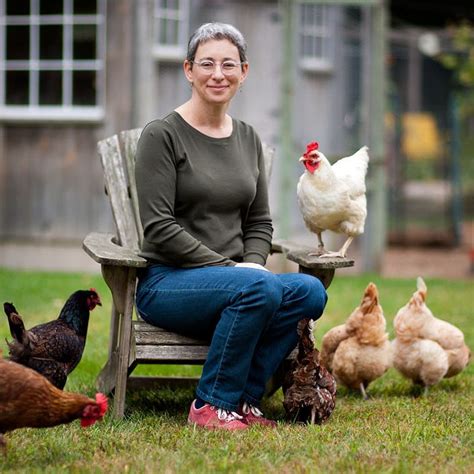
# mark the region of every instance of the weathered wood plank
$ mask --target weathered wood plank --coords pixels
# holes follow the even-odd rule
[[[137,363],[174,363],[197,364],[202,364],[205,362],[209,348],[208,346],[182,346],[164,345],[160,346],[156,345],[136,345],[136,359]]]
[[[83,249],[98,263],[106,265],[113,265],[133,267],[144,267],[147,265],[147,261],[143,258],[137,255],[136,251],[125,246],[117,245],[114,241],[115,238],[113,234],[94,233],[96,232],[87,235],[83,242]]]
[[[332,269],[350,267],[354,266],[354,260],[349,258],[322,258],[310,255],[311,253],[315,252],[316,248],[285,240],[281,240],[275,239],[272,243],[272,252],[279,253],[283,253],[289,260],[293,261],[299,265],[306,268]]]
[[[135,174],[136,152],[138,143],[142,130],[142,128],[123,131],[119,134],[123,149],[124,156],[128,177],[129,190],[138,236],[140,247],[143,240],[143,228],[141,222],[139,211],[137,189],[136,187]]]
[[[112,209],[120,243],[125,246],[135,250],[139,249],[138,234],[132,205],[128,191],[128,184],[117,134],[113,136],[98,142],[97,146],[104,172],[104,179],[106,188]]]
[[[140,332],[135,332],[135,340],[137,345],[184,345],[195,346],[204,345],[208,344],[208,341],[199,340],[179,335],[179,334],[163,331],[165,332],[150,332],[142,331]]]

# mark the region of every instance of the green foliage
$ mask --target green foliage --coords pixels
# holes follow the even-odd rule
[[[463,118],[471,117],[474,112],[474,93],[473,89],[474,83],[474,28],[472,24],[466,21],[459,25],[452,28],[452,41],[451,50],[443,53],[439,56],[439,60],[445,67],[454,71],[455,80],[460,88],[459,94],[461,99],[461,113]]]
[[[51,429],[24,429],[7,434],[8,454],[4,459],[0,454],[0,472],[30,473],[97,472],[169,473],[192,472],[235,472],[250,473],[285,472],[422,473],[429,472],[461,473],[474,471],[473,401],[474,371],[471,364],[463,373],[432,388],[427,397],[419,396],[421,392],[392,369],[369,387],[370,401],[364,402],[359,395],[343,388],[339,389],[336,409],[328,422],[321,426],[290,425],[284,421],[281,391],[265,402],[264,412],[280,421],[276,430],[253,427],[246,433],[206,432],[186,425],[187,410],[194,396],[191,390],[141,392],[129,395],[125,420],[116,421],[109,417],[89,429],[81,429],[77,422]],[[66,389],[93,394],[95,377],[106,359],[111,296],[99,275],[20,272],[0,269],[0,302],[12,301],[24,316],[27,327],[54,318],[70,293],[79,288],[96,287],[105,305],[92,313],[88,338],[83,360],[69,378]],[[364,289],[370,280],[378,285],[389,333],[393,337],[393,316],[417,288],[414,280],[381,278],[375,275],[349,277],[337,276],[329,289],[328,307],[316,328],[316,341],[320,344],[322,335],[332,327],[343,322],[360,301]],[[468,346],[474,347],[472,281],[428,280],[428,303],[434,314],[456,325],[464,331]],[[4,337],[9,337],[6,317],[0,324],[0,348],[5,349]],[[166,373],[177,370],[195,374],[198,368],[181,367],[154,369]]]

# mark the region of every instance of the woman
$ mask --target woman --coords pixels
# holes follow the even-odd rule
[[[184,63],[184,73],[191,86],[191,98],[163,119],[151,122],[144,128],[138,144],[136,163],[136,179],[144,238],[141,254],[149,261],[149,266],[140,273],[136,300],[139,313],[147,322],[181,334],[207,338],[211,343],[187,422],[207,428],[242,430],[255,423],[274,427],[276,422],[264,418],[259,408],[266,383],[297,342],[296,326],[300,319],[310,317],[316,319],[322,314],[327,298],[319,279],[303,274],[274,274],[263,268],[271,245],[272,232],[261,142],[252,127],[229,116],[227,110],[232,99],[247,77],[249,67],[246,56],[246,45],[242,34],[232,25],[208,22],[196,30],[189,41],[187,57]]]

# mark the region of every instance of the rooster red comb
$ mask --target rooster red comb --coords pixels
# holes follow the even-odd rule
[[[310,153],[318,149],[319,147],[319,146],[318,142],[314,141],[315,142],[309,142],[311,143],[307,144],[306,151],[303,156],[306,158],[308,158],[309,154]]]
[[[91,287],[89,291],[97,293],[97,290],[96,289]]]

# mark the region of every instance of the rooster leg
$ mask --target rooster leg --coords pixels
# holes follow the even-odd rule
[[[364,399],[364,400],[368,400],[369,398],[366,392],[363,382],[361,382],[360,385],[360,390],[362,395]]]
[[[322,258],[327,258],[336,257],[345,258],[346,256],[347,250],[353,239],[353,237],[349,236],[341,248],[338,252],[326,252],[322,255],[319,256]]]
[[[311,410],[311,424],[315,424],[316,414],[316,409],[314,405]]]

